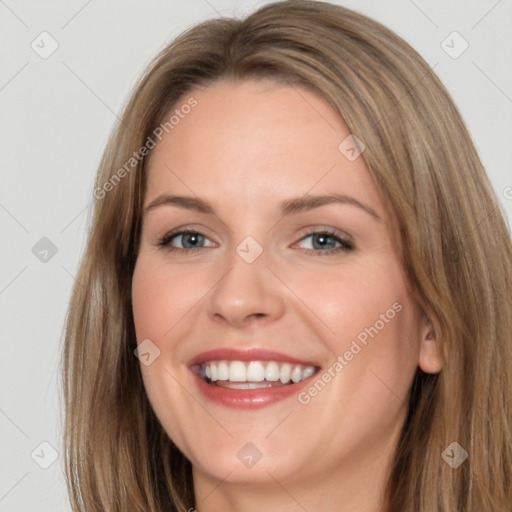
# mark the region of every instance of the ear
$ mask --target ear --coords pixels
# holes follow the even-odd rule
[[[426,373],[430,373],[432,374],[440,372],[443,366],[443,359],[442,352],[439,341],[437,339],[432,325],[429,319],[424,314],[422,320],[422,325],[420,333],[419,367]]]

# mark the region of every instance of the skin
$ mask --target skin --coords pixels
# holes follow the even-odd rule
[[[221,81],[185,96],[182,104],[193,94],[199,104],[156,145],[149,163],[145,207],[164,192],[207,199],[215,210],[214,216],[164,204],[148,211],[144,216],[140,249],[133,277],[133,311],[138,343],[149,337],[161,353],[150,366],[140,365],[149,399],[166,432],[192,463],[197,511],[290,511],[317,510],[342,512],[382,510],[381,496],[392,454],[405,418],[407,398],[417,366],[433,374],[441,369],[440,355],[429,322],[423,318],[410,293],[397,255],[396,230],[362,157],[350,162],[337,146],[351,133],[345,123],[323,99],[306,90],[266,81]],[[203,351],[225,347],[253,347],[277,350],[297,358],[316,361],[324,372],[349,349],[358,334],[374,324],[397,302],[402,309],[372,338],[316,396],[303,406],[295,396],[258,410],[238,410],[205,400],[195,386],[187,361]],[[282,216],[279,211],[280,201],[306,195],[345,194],[371,207],[380,219],[351,204],[328,204],[308,211]],[[174,238],[171,245],[178,248],[198,246],[183,255],[158,246],[160,239],[175,228],[195,228],[205,239]],[[322,255],[327,249],[341,246],[332,238],[323,249],[317,236],[306,235],[327,228],[336,231],[341,238],[352,237],[354,250]],[[247,263],[235,250],[248,235],[254,238],[264,251],[253,263]],[[249,441],[263,454],[252,468],[245,467],[236,454]]]

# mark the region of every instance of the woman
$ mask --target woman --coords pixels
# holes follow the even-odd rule
[[[511,347],[512,253],[510,237],[494,193],[458,111],[434,73],[409,45],[378,23],[342,7],[321,2],[287,1],[265,6],[244,20],[210,20],[187,31],[158,55],[139,82],[107,146],[97,177],[93,223],[70,307],[63,360],[65,380],[67,477],[74,511],[242,510],[481,511],[506,511],[512,503]]]

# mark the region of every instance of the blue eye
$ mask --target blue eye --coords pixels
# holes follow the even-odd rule
[[[176,232],[167,234],[161,239],[158,245],[162,247],[166,247],[170,251],[186,252],[191,250],[200,249],[203,247],[199,244],[204,243],[204,240],[207,238],[199,232],[191,230],[183,230]],[[184,247],[182,248],[171,246],[170,244],[174,239],[178,239],[180,236]]]
[[[307,234],[302,239],[312,238],[312,245],[313,249],[306,249],[306,252],[311,253],[315,253],[321,255],[328,255],[342,251],[349,251],[354,249],[353,245],[351,243],[332,232],[328,231],[318,231]],[[335,247],[337,243],[339,247]],[[319,249],[321,250],[314,250]]]
[[[165,247],[167,251],[178,253],[189,253],[207,247],[204,243],[209,238],[197,231],[191,230],[181,230],[167,234],[156,244],[160,247]],[[330,231],[322,230],[324,231],[314,231],[302,236],[301,241],[311,237],[313,242],[312,247],[303,250],[308,254],[321,255],[323,256],[355,249],[351,242],[342,238],[335,233]],[[175,240],[181,239],[182,248],[170,244]],[[214,247],[214,244],[209,245]]]

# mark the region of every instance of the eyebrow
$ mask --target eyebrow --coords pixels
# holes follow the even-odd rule
[[[381,221],[380,216],[369,206],[350,196],[333,194],[333,195],[303,196],[282,201],[280,204],[280,210],[282,215],[289,215],[311,210],[329,204],[341,204],[355,206],[372,216],[376,221]],[[196,197],[162,194],[147,205],[144,209],[144,214],[160,206],[173,206],[206,214],[216,215],[215,211],[211,204],[204,200]]]

